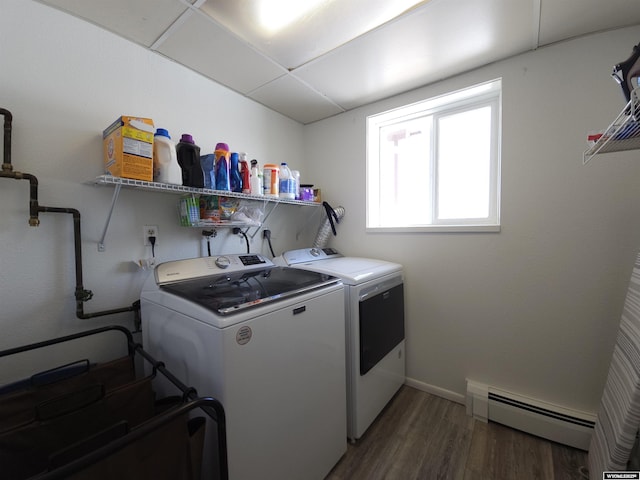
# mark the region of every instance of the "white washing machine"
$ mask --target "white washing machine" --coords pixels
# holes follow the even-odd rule
[[[212,396],[220,400],[226,412],[229,476],[231,480],[323,479],[346,451],[345,361],[344,300],[343,286],[338,278],[324,274],[277,266],[260,255],[227,255],[161,263],[143,287],[141,305],[144,348],[185,384],[196,388],[200,396]],[[216,466],[215,428],[207,428],[203,478],[211,479]]]
[[[347,392],[347,433],[350,440],[355,441],[361,437],[377,416],[405,381],[405,345],[403,275],[402,265],[381,260],[356,257],[345,257],[332,248],[309,248],[289,251],[274,259],[275,263],[339,277],[343,281],[345,292]]]

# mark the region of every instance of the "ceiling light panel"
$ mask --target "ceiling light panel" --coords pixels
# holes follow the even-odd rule
[[[288,69],[292,70],[326,53],[395,18],[404,12],[427,1],[411,0],[215,0],[206,0],[201,9],[208,15],[237,35]]]

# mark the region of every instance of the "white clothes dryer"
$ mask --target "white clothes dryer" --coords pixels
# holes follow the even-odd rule
[[[343,256],[333,248],[309,248],[288,251],[274,259],[274,263],[339,277],[344,285],[345,297],[347,392],[347,432],[349,440],[353,442],[360,438],[405,381],[405,348],[403,268],[400,264],[375,259]]]

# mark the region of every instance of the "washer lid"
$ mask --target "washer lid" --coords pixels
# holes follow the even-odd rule
[[[278,300],[289,298],[322,288],[340,282],[339,278],[318,272],[282,267],[269,267],[267,268],[232,272],[228,274],[221,274],[174,282],[169,282],[159,285],[160,290],[176,295],[221,315],[225,315],[266,304]]]

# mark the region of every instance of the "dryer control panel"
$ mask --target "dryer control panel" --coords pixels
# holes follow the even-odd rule
[[[344,256],[333,248],[317,248],[310,248],[291,250],[283,253],[282,256],[286,265],[293,265],[306,262],[320,260],[325,260],[331,258],[336,258]]]

